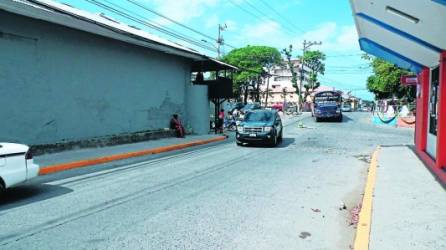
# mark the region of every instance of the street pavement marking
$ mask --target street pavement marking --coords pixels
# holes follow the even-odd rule
[[[376,178],[376,173],[378,162],[378,155],[380,150],[379,146],[373,153],[368,173],[361,209],[359,216],[359,220],[357,226],[356,235],[354,245],[354,250],[368,250],[369,248],[370,235],[372,214],[373,196]]]
[[[204,140],[189,142],[188,143],[172,145],[155,148],[139,151],[117,154],[96,158],[88,159],[65,163],[42,167],[39,172],[39,175],[45,175],[77,168],[80,168],[95,165],[121,160],[142,156],[156,154],[178,150],[186,148],[225,140],[227,138],[224,136],[220,136],[218,137]]]

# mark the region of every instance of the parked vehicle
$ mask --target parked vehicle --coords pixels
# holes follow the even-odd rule
[[[39,170],[39,166],[33,162],[33,157],[30,151],[28,146],[20,144],[10,143],[0,143],[0,195],[8,188],[18,185],[25,182],[30,179],[38,176]]]
[[[360,111],[365,112],[370,112],[371,110],[372,109],[366,106],[362,106],[364,107],[361,107]]]
[[[350,104],[348,103],[343,103],[341,109],[342,112],[352,112],[352,109]]]
[[[233,113],[233,112],[235,109],[240,110],[245,106],[243,103],[239,103],[240,102],[236,103],[229,103],[225,108],[226,112],[228,112]]]
[[[318,122],[324,119],[334,119],[339,122],[341,122],[343,117],[341,107],[342,100],[341,93],[336,91],[323,91],[315,94],[312,106],[312,116],[315,117],[315,121]]]
[[[242,113],[246,113],[250,111],[255,110],[261,109],[261,105],[258,103],[249,103],[251,104],[246,104],[241,110]]]
[[[256,110],[258,110],[262,108],[260,104],[258,103],[249,103],[251,104],[246,104],[240,111],[240,116],[239,118],[243,120],[246,114],[251,111]]]
[[[236,129],[237,124],[235,123],[237,123],[236,119],[234,119],[231,115],[231,118],[225,119],[224,124],[224,128],[230,131],[235,131]]]
[[[245,119],[237,127],[236,137],[236,141],[237,145],[243,145],[243,143],[266,143],[272,146],[276,146],[282,139],[283,135],[283,127],[281,119],[277,111],[273,110],[254,110],[246,114]]]
[[[277,110],[278,111],[282,111],[283,113],[283,104],[275,104],[271,106],[271,108]]]

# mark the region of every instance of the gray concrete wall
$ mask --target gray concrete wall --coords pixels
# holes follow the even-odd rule
[[[31,144],[53,143],[63,140],[77,140],[129,132],[167,128],[171,113],[179,113],[188,122],[186,102],[186,86],[190,84],[190,62],[182,58],[104,38],[91,34],[40,21],[19,16],[0,11],[0,141],[10,141]],[[191,98],[188,104],[193,103]]]
[[[193,132],[197,134],[205,134],[209,133],[210,128],[209,123],[210,121],[209,116],[210,108],[208,96],[208,86],[204,85],[193,85],[189,84],[186,88],[187,99],[187,113],[188,121],[186,124],[187,128],[191,127]]]

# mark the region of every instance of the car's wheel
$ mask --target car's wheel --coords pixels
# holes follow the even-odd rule
[[[0,178],[0,200],[3,199],[4,195],[6,191],[5,185],[4,184],[2,180]]]
[[[342,122],[343,121],[343,117],[341,114],[337,119],[338,122]]]
[[[316,117],[315,118],[315,122],[320,122],[322,120],[320,118]]]
[[[283,127],[282,129],[279,136],[279,142],[282,142],[283,138]]]
[[[277,146],[278,142],[278,137],[279,136],[275,135],[272,140],[270,144],[271,147],[273,147]]]

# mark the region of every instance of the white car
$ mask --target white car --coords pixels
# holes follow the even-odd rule
[[[28,146],[20,144],[10,143],[0,143],[0,194],[5,191],[5,189],[12,187],[25,182],[30,179],[38,176],[39,172],[39,166],[33,162],[33,157],[30,151]]]

